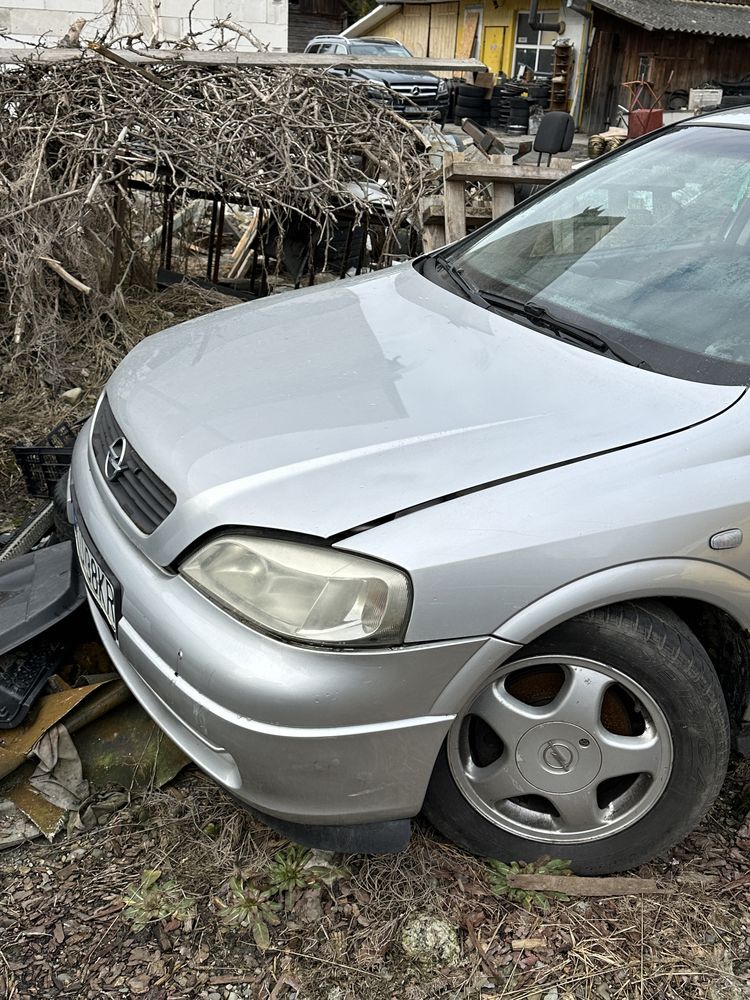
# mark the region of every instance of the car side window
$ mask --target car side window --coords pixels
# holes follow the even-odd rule
[[[321,47],[317,44],[312,44],[307,47],[306,50],[307,53],[318,53]]]
[[[344,44],[337,44],[334,50],[336,54],[347,54],[347,49]]]

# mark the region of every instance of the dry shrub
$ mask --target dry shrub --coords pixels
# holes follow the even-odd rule
[[[186,317],[147,296],[153,290],[154,254],[144,248],[143,235],[161,224],[159,197],[130,190],[127,179],[165,181],[176,210],[193,198],[190,189],[261,209],[279,236],[303,219],[325,243],[337,211],[345,209],[360,219],[372,211],[365,187],[375,176],[385,182],[391,201],[390,221],[380,253],[387,260],[399,225],[414,216],[429,173],[420,133],[386,109],[373,105],[358,86],[316,71],[284,68],[207,67],[173,61],[146,69],[82,55],[80,59],[54,64],[32,61],[0,69],[0,342],[2,444],[33,437],[66,412],[55,400],[61,390],[79,384],[87,391],[80,408],[87,406],[120,358],[141,336]],[[91,290],[87,294],[71,286],[49,261],[56,262]],[[191,298],[189,316],[213,306],[209,297]]]

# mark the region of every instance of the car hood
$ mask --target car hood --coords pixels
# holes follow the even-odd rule
[[[397,84],[403,85],[407,84],[427,86],[437,86],[438,78],[432,74],[411,71],[407,68],[403,72],[395,70],[363,69],[352,69],[351,77],[381,82],[389,86]]]
[[[718,414],[741,396],[742,388],[694,383],[640,370],[555,340],[477,306],[429,281],[408,264],[369,276],[235,306],[180,325],[144,340],[122,363],[106,388],[112,409],[129,443],[178,496],[174,512],[146,540],[123,518],[123,528],[156,561],[166,566],[201,535],[223,525],[245,525],[330,537],[390,515],[495,482],[674,432]]]

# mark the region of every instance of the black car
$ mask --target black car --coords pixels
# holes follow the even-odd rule
[[[355,81],[366,81],[374,85],[367,90],[370,97],[380,103],[386,103],[402,116],[409,118],[438,118],[444,122],[448,112],[449,98],[447,81],[429,73],[409,70],[405,64],[405,70],[381,69],[358,67],[333,67],[329,72],[347,77]],[[339,35],[321,35],[312,39],[305,48],[305,53],[365,56],[396,56],[405,60],[413,58],[412,53],[398,41],[389,38],[373,37],[350,38]]]

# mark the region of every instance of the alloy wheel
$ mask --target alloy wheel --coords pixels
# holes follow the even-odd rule
[[[496,826],[527,839],[545,842],[588,842],[605,838],[636,823],[655,805],[668,783],[672,767],[672,739],[665,715],[643,686],[612,666],[585,658],[546,655],[527,658],[505,665],[488,680],[453,725],[447,745],[449,767],[463,796],[481,814]]]

